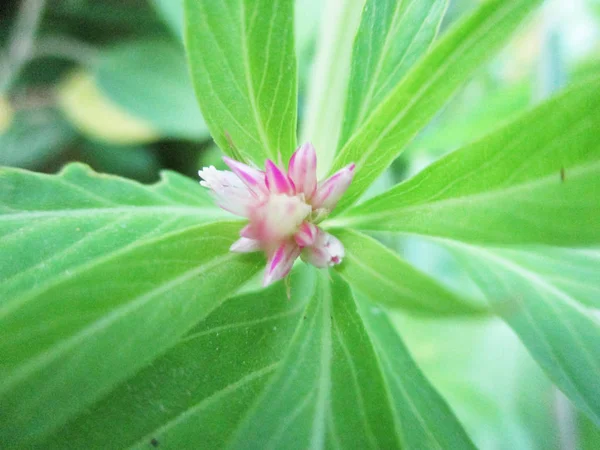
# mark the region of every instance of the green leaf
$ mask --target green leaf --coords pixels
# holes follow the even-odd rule
[[[39,439],[84,409],[113,386],[134,373],[173,344],[200,319],[257,272],[263,263],[262,258],[234,255],[228,251],[239,230],[239,224],[223,222],[201,225],[219,218],[200,187],[178,175],[167,174],[161,183],[148,187],[113,177],[99,176],[78,165],[72,165],[56,177],[9,169],[0,172],[0,233],[6,257],[0,263],[0,326],[3,338],[0,342],[0,441],[25,444]]]
[[[95,75],[98,86],[102,93],[130,114],[149,123],[164,136],[199,140],[209,138],[209,132],[196,103],[183,49],[177,44],[166,41],[156,40],[131,42],[116,46],[104,53],[95,70]]]
[[[262,167],[266,158],[277,160],[280,153],[286,162],[296,147],[297,94],[296,56],[294,46],[294,2],[290,0],[227,0],[219,3],[209,0],[186,0],[185,5],[187,29],[186,41],[193,82],[203,114],[213,137],[222,150],[235,157],[252,161]],[[237,150],[231,149],[231,143]]]
[[[343,147],[355,131],[363,125],[368,116],[386,97],[414,64],[427,50],[435,38],[447,6],[447,0],[413,0],[409,2],[398,0],[370,0],[366,3],[353,48],[352,65],[342,131],[338,147]]]
[[[403,348],[393,350],[396,365],[392,371],[382,372],[379,359],[359,313],[353,296],[347,284],[333,273],[333,284],[327,283],[324,275],[320,275],[315,293],[304,314],[305,318],[298,328],[285,358],[256,403],[241,425],[230,448],[321,448],[326,447],[349,448],[414,448],[426,441],[436,448],[442,442],[450,442],[454,445],[441,448],[472,448],[468,439],[444,403],[422,376]],[[410,373],[412,385],[410,390],[402,391],[399,382],[409,382],[403,378],[406,371]],[[387,353],[392,347],[382,341],[380,345]],[[444,426],[429,420],[434,417],[444,421]],[[402,402],[394,393],[400,389]],[[395,347],[398,341],[390,343]]]
[[[325,0],[322,16],[322,21],[315,58],[310,79],[308,96],[302,122],[303,126],[301,132],[302,142],[310,142],[315,146],[318,156],[318,169],[319,175],[326,175],[330,168],[335,154],[340,133],[350,74],[352,48],[356,31],[359,25],[365,0]]]
[[[402,437],[405,448],[457,449],[475,449],[471,441],[445,401],[435,390],[416,365],[401,338],[391,324],[385,312],[360,297],[357,302],[363,320],[379,359],[392,403],[396,425]]]
[[[513,259],[513,251],[489,249],[456,243],[447,243],[449,247],[473,277],[487,297],[494,309],[518,335],[531,354],[557,386],[585,413],[600,426],[600,394],[597,388],[597,375],[600,371],[600,322],[591,309],[581,305],[568,290],[519,263],[519,257]]]
[[[373,302],[397,309],[403,309],[413,313],[438,316],[449,316],[467,314],[482,314],[486,312],[485,306],[479,305],[473,301],[467,300],[447,289],[425,273],[418,270],[372,238],[356,232],[336,230],[335,234],[344,244],[346,255],[343,263],[338,270],[341,275],[352,288],[359,291]]]
[[[600,242],[600,211],[597,194],[600,189],[600,143],[597,138],[597,125],[600,120],[600,79],[571,89],[497,132],[438,161],[413,178],[349,211],[344,217],[334,220],[332,225],[393,232],[405,232],[444,237],[468,242],[510,244],[541,243],[562,246],[574,246]]]
[[[291,300],[286,299],[286,289],[283,283],[278,283],[264,290],[227,299],[196,326],[172,348],[148,367],[118,386],[91,408],[52,435],[41,447],[52,449],[74,448],[148,448],[153,438],[162,446],[170,448],[223,448],[237,425],[274,372],[278,368],[298,324],[303,322],[303,312],[315,289],[315,271],[303,265],[291,274]]]
[[[357,164],[357,171],[352,184],[336,208],[338,213],[355,203],[368,187],[392,162],[409,142],[432,118],[462,84],[502,46],[518,26],[542,0],[490,0],[482,4],[477,10],[444,36],[424,58],[414,67],[369,116],[339,152],[334,162],[332,172],[353,162]]]
[[[388,398],[374,353],[357,312],[347,285],[339,280],[330,285],[325,275],[320,275],[313,295],[281,366],[239,428],[230,448],[317,448],[330,447],[347,448],[351,446],[358,448],[398,448],[400,437],[394,431],[394,425]]]

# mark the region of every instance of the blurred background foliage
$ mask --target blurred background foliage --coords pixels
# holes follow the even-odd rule
[[[6,0],[0,4],[0,164],[44,172],[54,172],[70,161],[81,161],[102,172],[112,173],[145,182],[157,180],[160,169],[170,169],[194,177],[198,169],[208,164],[220,165],[220,152],[213,143],[198,108],[188,75],[183,45],[181,0]],[[600,432],[574,409],[546,377],[508,327],[493,319],[430,319],[397,314],[396,321],[421,367],[451,404],[478,446],[488,449],[517,449],[600,448]],[[479,73],[417,138],[367,195],[372,195],[412,175],[442,155],[481,136],[565,86],[600,70],[600,0],[550,0],[495,60]],[[401,251],[412,263],[476,300],[482,296],[447,254],[416,239],[385,242]],[[296,26],[300,97],[300,121],[320,26],[323,2],[319,0],[297,0]],[[476,5],[478,0],[451,0],[441,32]]]

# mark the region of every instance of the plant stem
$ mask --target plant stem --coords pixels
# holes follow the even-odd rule
[[[15,23],[11,32],[6,50],[0,61],[0,93],[6,92],[31,57],[36,36],[46,3],[46,0],[23,0],[20,6]]]

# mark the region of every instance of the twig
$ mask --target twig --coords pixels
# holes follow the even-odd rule
[[[8,45],[4,55],[0,59],[0,93],[4,92],[9,89],[11,84],[18,76],[25,65],[29,60],[33,51],[35,39],[43,13],[46,4],[46,0],[23,0],[20,6],[16,20],[9,38]]]

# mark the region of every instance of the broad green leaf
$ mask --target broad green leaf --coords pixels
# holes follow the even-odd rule
[[[351,186],[336,208],[338,213],[355,203],[368,187],[392,162],[409,142],[432,118],[460,86],[504,44],[518,26],[542,0],[489,0],[484,3],[471,15],[457,25],[442,38],[425,57],[420,60],[403,79],[372,112],[339,152],[334,161],[332,172],[353,162],[357,164],[357,171]]]
[[[209,135],[208,129],[201,115],[195,98],[183,49],[180,45],[162,40],[123,43],[105,52],[95,68],[95,78],[99,89],[106,97],[132,115],[150,123],[162,136],[192,139],[207,139]]]
[[[562,391],[585,413],[600,426],[600,394],[598,390],[598,374],[600,370],[600,321],[590,308],[584,306],[568,291],[525,266],[512,258],[512,251],[489,249],[462,244],[454,243],[448,245],[487,296],[494,309],[518,335],[533,357]]]
[[[414,64],[428,49],[436,35],[447,5],[447,0],[367,0],[353,48],[351,72],[341,135],[338,147],[343,147],[355,131],[361,127],[369,115],[385,98]]]
[[[436,162],[411,179],[349,211],[344,217],[334,220],[332,225],[355,227],[359,229],[424,234],[471,242],[507,244],[540,243],[560,246],[581,245],[600,242],[600,211],[597,193],[600,189],[600,142],[597,138],[597,125],[600,120],[600,79],[569,90],[495,133]]]
[[[296,56],[294,46],[294,2],[290,0],[227,0],[220,2],[209,0],[185,0],[187,30],[186,41],[193,82],[203,115],[214,139],[222,150],[235,157],[249,160],[260,166],[264,164],[265,157],[278,160],[279,153],[286,162],[296,147],[297,91]]]
[[[351,63],[352,47],[363,9],[366,0],[325,0],[315,58],[310,79],[308,97],[304,110],[301,134],[303,143],[309,141],[315,146],[318,156],[318,175],[327,175],[333,161],[341,129],[344,106],[346,100]],[[299,8],[301,2],[297,2],[297,8]]]
[[[0,130],[0,165],[27,168],[38,168],[52,158],[58,155],[74,140],[76,133],[58,112],[52,109],[39,109],[34,111],[18,112],[14,115],[10,127],[2,133]]]
[[[61,111],[80,132],[95,140],[118,145],[126,145],[148,143],[158,140],[159,134],[150,123],[134,116],[107,98],[99,89],[92,75],[83,71],[78,71],[68,75],[58,88],[57,98]]]
[[[315,271],[306,266],[301,266],[291,274],[291,299],[286,299],[286,288],[281,282],[265,290],[228,299],[201,321],[171,349],[148,367],[118,386],[86,412],[54,433],[41,447],[52,449],[111,448],[148,448],[154,438],[161,447],[182,449],[222,448],[231,436],[239,422],[280,364],[298,323],[304,323],[303,312],[315,289]]]
[[[451,449],[475,449],[471,441],[445,401],[434,389],[415,363],[397,332],[391,324],[385,312],[362,298],[358,298],[359,310],[373,345],[377,353],[390,397],[396,425],[402,437],[404,448]]]
[[[181,176],[168,174],[161,183],[148,187],[116,178],[96,175],[75,164],[56,177],[8,169],[0,171],[0,226],[1,244],[6,256],[0,263],[0,327],[3,337],[0,343],[0,441],[23,444],[39,439],[84,409],[113,386],[134,373],[173,344],[199,320],[217,306],[221,299],[234,291],[262,266],[261,258],[235,255],[227,251],[239,230],[239,224],[224,222],[208,225],[200,224],[218,219],[201,189]]]
[[[486,310],[484,306],[462,298],[457,294],[447,289],[432,278],[420,271],[375,240],[363,234],[351,231],[341,231],[336,230],[335,235],[343,242],[346,253],[344,263],[340,267],[339,272],[352,288],[361,292],[371,301],[396,309],[402,309],[417,314],[423,314],[439,316],[449,316],[467,314],[484,314]]]

